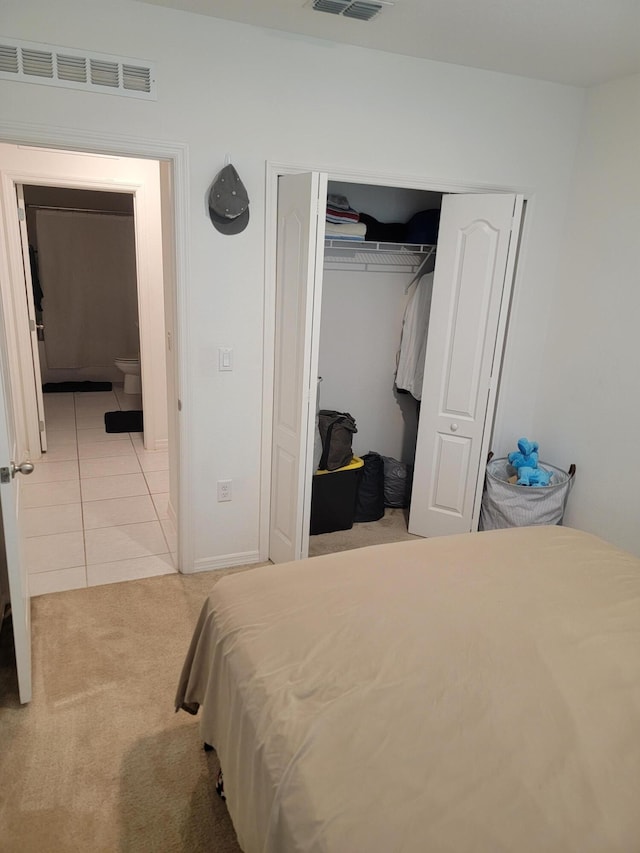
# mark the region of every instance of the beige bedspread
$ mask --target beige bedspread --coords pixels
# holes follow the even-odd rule
[[[220,580],[205,603],[185,665],[176,702],[200,708],[202,739],[216,746],[223,769],[228,807],[245,853],[503,853],[633,853],[640,850],[640,560],[594,537],[563,527],[536,527],[495,531],[373,547],[230,575]]]

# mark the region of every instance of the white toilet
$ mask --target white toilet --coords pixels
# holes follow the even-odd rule
[[[124,393],[129,394],[141,394],[142,390],[141,381],[141,370],[140,359],[139,358],[119,358],[115,359],[115,365],[124,375]]]

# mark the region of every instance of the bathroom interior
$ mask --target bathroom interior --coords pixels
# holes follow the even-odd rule
[[[39,343],[40,370],[43,384],[65,382],[112,382],[130,395],[141,395],[140,362],[133,198],[132,194],[37,186],[24,186],[24,195],[37,324],[43,327]]]
[[[40,369],[45,430],[40,462],[23,487],[25,506],[26,558],[31,596],[177,571],[176,520],[169,501],[169,454],[166,446],[146,447],[142,420],[143,398],[138,307],[139,303],[133,194],[23,185]],[[123,418],[115,432],[107,427],[107,412]],[[154,430],[166,436],[166,428],[154,418]],[[166,375],[157,370],[157,379],[166,384]],[[153,331],[162,341],[165,327]]]

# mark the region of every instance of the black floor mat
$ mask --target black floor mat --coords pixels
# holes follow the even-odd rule
[[[105,413],[105,429],[107,433],[132,432],[143,432],[143,412],[139,410],[132,410],[130,411],[115,411]]]
[[[42,389],[44,393],[57,393],[80,392],[108,391],[112,390],[112,382],[83,381],[79,382],[73,381],[68,382],[44,383]]]

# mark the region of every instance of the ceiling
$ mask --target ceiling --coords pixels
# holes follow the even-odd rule
[[[620,77],[640,72],[640,0],[397,0],[368,23],[312,10],[310,0],[142,0],[152,4],[231,20],[266,28],[406,55],[585,87],[596,85]]]

